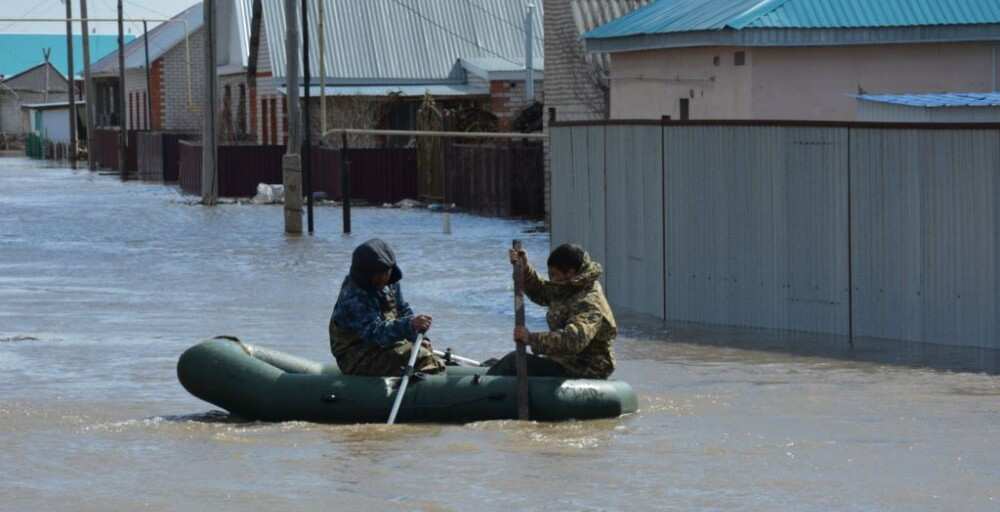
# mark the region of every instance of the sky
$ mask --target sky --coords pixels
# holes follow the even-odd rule
[[[65,18],[65,3],[61,0],[0,0],[0,18]],[[123,0],[123,12],[125,18],[170,18],[186,8],[199,2],[201,0]],[[0,33],[42,34],[65,33],[65,23],[13,22],[0,22]],[[87,0],[89,18],[113,18],[117,16],[117,0]],[[117,34],[116,23],[92,23],[90,27],[94,34]],[[141,23],[126,23],[124,28],[126,33],[140,35],[142,31]],[[73,5],[73,16],[79,17],[79,0],[71,0]],[[79,24],[74,24],[74,32],[79,33]],[[156,26],[151,22],[149,28]]]

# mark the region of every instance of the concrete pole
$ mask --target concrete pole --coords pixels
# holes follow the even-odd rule
[[[72,4],[71,0],[65,0],[66,8],[67,52],[67,56],[69,87],[68,96],[69,107],[70,139],[69,157],[71,168],[76,169],[77,128],[77,115],[75,99],[75,75],[73,55],[72,28]]]
[[[127,174],[125,154],[127,143],[127,114],[125,111],[125,86],[124,40],[123,17],[123,4],[122,0],[118,0],[117,7],[118,49],[119,85],[119,93],[115,98],[117,105],[116,111],[119,116],[119,136],[118,159],[120,175],[122,179],[127,179]]]
[[[97,98],[97,93],[94,87],[91,75],[90,66],[90,58],[89,29],[87,19],[87,0],[80,0],[80,15],[82,19],[82,37],[84,68],[85,89],[86,95],[85,110],[86,114],[88,166],[91,171],[96,170],[96,159],[94,151],[95,129],[95,109]]]
[[[216,68],[216,0],[204,0],[203,9],[205,48],[205,73],[206,81],[205,102],[203,107],[202,154],[202,203],[207,206],[214,206],[218,198],[216,116],[216,110],[218,91],[218,78]]]
[[[307,0],[302,0],[302,14],[303,68],[303,80],[305,92],[304,113],[303,111],[304,123],[303,143],[301,153],[304,184],[304,191],[306,196],[308,233],[312,234],[314,230],[313,203],[313,194],[311,176],[311,129],[310,102],[311,98],[310,83],[309,35],[308,12]],[[321,4],[325,0],[320,0]]]
[[[526,71],[526,85],[525,83],[526,99],[530,105],[534,100],[535,93],[534,88],[533,57],[534,40],[533,33],[533,27],[535,8],[535,4],[529,4],[527,14],[525,18],[525,29],[526,41],[525,45],[526,51],[525,63]]]
[[[318,9],[319,9],[318,18],[318,36],[320,75],[321,122],[321,134],[325,134],[327,130],[327,113],[325,89],[326,81],[325,56],[325,6],[326,0],[319,0]],[[321,139],[320,144],[323,144]]]
[[[287,129],[288,136],[285,155],[283,159],[283,182],[285,190],[284,217],[285,232],[289,234],[302,234],[302,180],[299,129],[299,79],[298,22],[296,0],[285,0],[286,38],[286,94],[288,110],[287,115],[288,124]]]

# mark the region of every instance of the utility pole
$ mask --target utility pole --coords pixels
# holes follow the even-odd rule
[[[71,0],[65,0],[66,8],[67,56],[69,87],[68,96],[69,107],[70,141],[69,156],[71,168],[76,169],[77,128],[77,116],[75,100],[75,75],[73,55],[72,32],[72,11]]]
[[[286,40],[286,95],[288,108],[287,117],[287,130],[288,136],[285,155],[283,159],[283,182],[285,190],[284,216],[285,232],[289,234],[302,234],[302,188],[301,155],[295,152],[300,151],[299,128],[299,100],[298,65],[299,61],[298,44],[298,23],[295,0],[285,0]]]
[[[202,173],[201,177],[202,195],[202,203],[207,206],[215,205],[218,195],[217,163],[216,110],[218,91],[216,64],[216,0],[204,0],[203,9],[205,48],[205,59],[206,93],[204,107],[204,113],[202,137]]]
[[[147,20],[143,19],[143,34],[145,58],[145,67],[146,83],[147,87],[146,92],[146,107],[145,128],[150,130],[151,126],[152,115],[151,108],[151,97],[152,91],[151,74],[149,56],[148,33],[148,27]]]
[[[50,68],[49,64],[50,62],[51,48],[43,48],[43,54],[45,65],[45,74],[44,87],[43,102],[48,103],[49,99],[50,87]]]
[[[122,0],[118,0],[117,5],[118,51],[119,83],[119,91],[115,98],[116,104],[116,111],[119,117],[119,137],[118,160],[121,179],[128,179],[125,157],[127,142],[127,126],[126,124],[127,114],[124,110],[125,106],[125,86],[124,41],[123,16],[123,4]]]
[[[325,91],[326,80],[325,59],[325,6],[326,0],[320,0],[318,6],[318,37],[320,74],[321,122],[320,134],[325,134],[327,130],[327,111]],[[320,143],[322,146],[322,139]]]
[[[95,108],[97,93],[93,86],[90,68],[90,57],[89,30],[87,18],[87,0],[80,0],[80,7],[82,22],[82,37],[84,68],[85,89],[86,97],[85,106],[87,133],[87,144],[88,166],[91,171],[96,170],[96,160],[94,150],[95,112]]]
[[[311,98],[310,87],[309,34],[308,13],[307,0],[302,0],[302,11],[303,57],[303,79],[305,92],[304,115],[304,124],[303,145],[301,150],[304,185],[304,191],[306,196],[308,233],[312,234],[314,230],[313,205],[313,196],[311,176],[311,133],[312,129],[310,113],[310,102]],[[326,0],[320,0],[321,3]]]
[[[526,76],[526,82],[525,86],[526,96],[526,100],[530,103],[534,101],[535,94],[534,89],[533,55],[534,41],[533,31],[535,7],[535,4],[529,4],[527,14],[525,20],[525,32],[526,38],[525,42],[526,54],[525,58]]]

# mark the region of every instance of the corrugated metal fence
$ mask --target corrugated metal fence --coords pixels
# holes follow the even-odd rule
[[[1000,348],[1000,209],[995,206],[1000,190],[1000,125],[973,126],[706,122],[655,124],[557,124],[551,127],[552,163],[552,243],[579,242],[606,266],[605,285],[613,305],[675,321],[792,330],[970,346]]]

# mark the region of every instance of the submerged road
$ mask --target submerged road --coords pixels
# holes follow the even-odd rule
[[[512,238],[523,238],[534,264],[543,265],[549,243],[534,223],[452,215],[453,235],[441,234],[441,215],[423,210],[355,209],[353,237],[339,235],[339,208],[316,208],[317,236],[296,238],[283,236],[281,206],[223,205],[208,209],[169,186],[135,182],[13,158],[2,158],[0,170],[0,510],[370,510],[759,510],[763,511],[1000,510],[1000,377],[714,345],[697,329],[673,330],[622,314],[616,378],[629,381],[640,395],[640,413],[613,420],[551,424],[488,422],[465,425],[344,425],[239,423],[186,393],[176,380],[175,365],[180,352],[201,339],[222,333],[317,360],[330,360],[326,324],[354,245],[374,236],[393,244],[404,273],[404,293],[415,310],[433,315],[435,344],[474,358],[496,357],[511,349],[512,289],[505,252]],[[544,326],[543,310],[528,306],[528,328]]]

